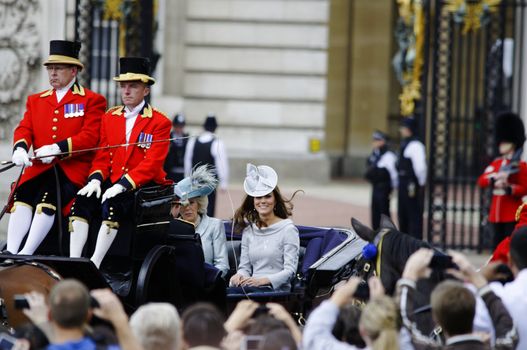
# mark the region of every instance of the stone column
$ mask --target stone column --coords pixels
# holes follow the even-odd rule
[[[390,91],[392,71],[391,62],[393,35],[392,21],[393,7],[392,1],[355,0],[351,2],[345,1],[333,1],[331,10],[327,107],[326,122],[326,135],[328,152],[332,156],[333,172],[345,176],[361,176],[364,170],[364,161],[370,150],[371,134],[374,129],[387,131],[390,95],[395,91]]]

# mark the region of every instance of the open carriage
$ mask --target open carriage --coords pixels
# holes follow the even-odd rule
[[[222,308],[230,309],[237,300],[248,297],[257,301],[275,301],[283,303],[292,313],[300,317],[307,312],[318,297],[327,295],[329,290],[341,279],[348,277],[366,242],[361,239],[351,230],[343,229],[298,226],[301,244],[299,263],[292,290],[287,292],[225,296],[225,281],[218,275],[212,275],[203,262],[203,255],[199,235],[175,225],[169,214],[173,193],[171,187],[152,187],[139,190],[135,197],[135,215],[121,225],[117,236],[99,270],[86,258],[67,258],[69,242],[66,219],[63,223],[62,233],[55,227],[33,256],[0,255],[0,264],[13,265],[36,264],[51,268],[63,278],[77,278],[91,289],[110,287],[121,299],[129,312],[146,302],[155,301],[169,302],[181,309],[196,301],[212,301]],[[227,220],[225,224],[231,274],[235,273],[239,259],[241,236],[231,234],[231,224]],[[93,223],[84,256],[90,256],[95,244],[98,225]],[[8,296],[1,295],[7,306],[7,314],[16,313]],[[15,293],[22,293],[27,290],[22,290]]]

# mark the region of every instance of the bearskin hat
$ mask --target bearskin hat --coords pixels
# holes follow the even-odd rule
[[[523,122],[517,114],[510,112],[504,112],[499,115],[497,119],[495,128],[496,134],[496,141],[498,145],[502,142],[511,142],[515,145],[515,149],[521,148],[526,140],[524,127]]]

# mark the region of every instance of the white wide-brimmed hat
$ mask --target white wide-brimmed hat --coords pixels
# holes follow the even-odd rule
[[[244,181],[244,189],[247,195],[254,197],[261,197],[266,195],[272,192],[276,186],[278,180],[278,176],[275,170],[268,166],[264,165],[256,166],[252,164],[248,163],[247,166],[247,173],[246,177]]]

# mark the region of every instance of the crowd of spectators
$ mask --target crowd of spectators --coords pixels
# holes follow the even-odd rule
[[[280,350],[307,349],[451,349],[524,349],[527,338],[527,298],[525,278],[527,269],[527,233],[522,231],[513,235],[511,242],[511,269],[515,280],[509,283],[491,282],[502,275],[495,265],[488,265],[478,271],[462,253],[448,252],[456,266],[446,271],[453,277],[438,284],[431,294],[431,314],[440,331],[430,335],[424,334],[415,318],[414,307],[417,281],[431,274],[430,262],[434,254],[433,250],[423,248],[411,255],[405,266],[394,296],[386,296],[380,278],[373,276],[368,281],[370,301],[359,301],[353,297],[362,279],[354,277],[343,283],[329,297],[313,310],[303,327],[281,304],[273,303],[260,304],[248,299],[239,302],[228,318],[212,304],[198,302],[182,311],[181,318],[175,307],[166,303],[149,303],[138,308],[129,319],[118,297],[109,290],[89,290],[77,280],[62,280],[54,286],[47,298],[36,292],[26,294],[29,306],[24,312],[33,323],[17,329],[10,335],[18,338],[13,349],[79,349],[175,350],[184,349],[276,349]],[[475,324],[489,323],[488,332],[475,332]]]

